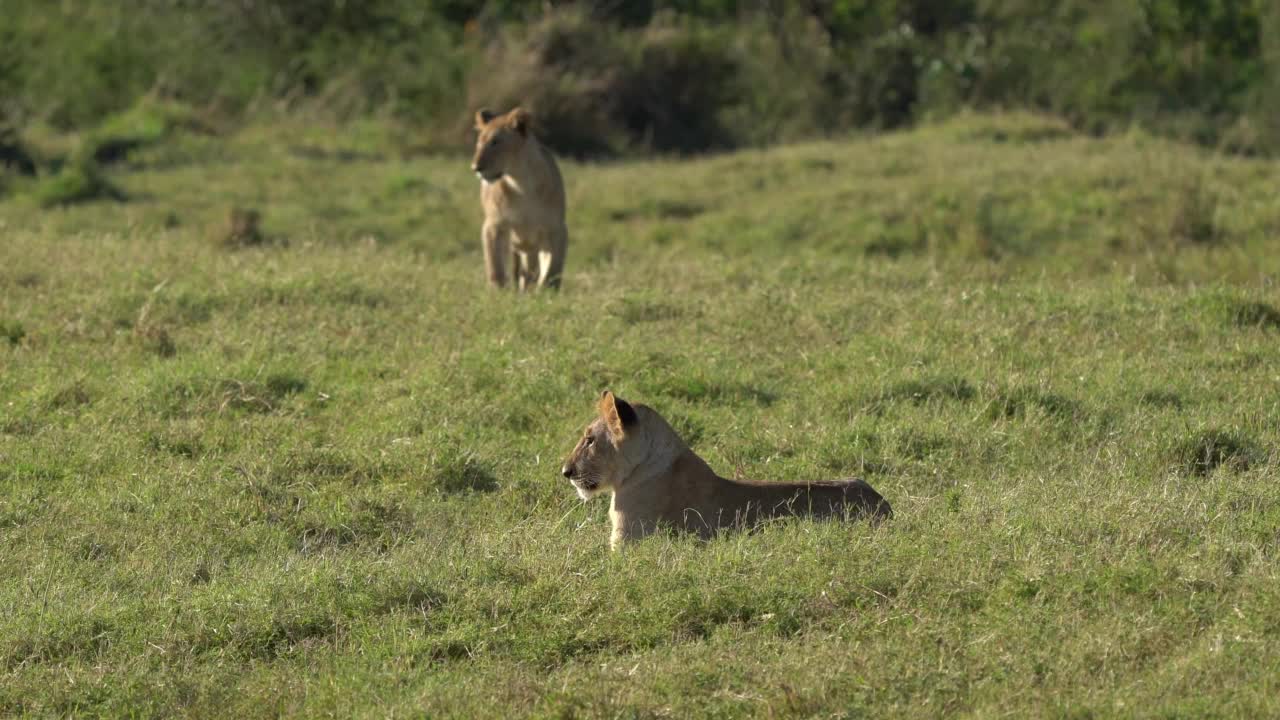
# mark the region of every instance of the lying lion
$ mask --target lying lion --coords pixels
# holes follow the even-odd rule
[[[612,548],[616,550],[622,543],[649,535],[662,525],[697,534],[705,538],[724,528],[753,525],[764,519],[783,516],[838,517],[869,515],[876,520],[891,517],[891,506],[868,484],[860,479],[798,483],[766,483],[738,481],[720,477],[690,449],[659,414],[645,405],[632,405],[605,390],[598,403],[599,416],[586,427],[584,434],[561,469],[584,501],[602,493],[611,492]]]
[[[476,114],[477,142],[471,168],[481,179],[481,198],[484,215],[482,240],[487,278],[491,286],[502,287],[506,281],[505,263],[507,252],[511,253],[513,282],[519,290],[559,286],[564,266],[568,243],[565,190],[556,160],[531,132],[531,114],[519,107],[501,115],[482,109]]]

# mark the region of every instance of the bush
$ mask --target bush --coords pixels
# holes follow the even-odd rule
[[[367,0],[358,3],[333,0],[263,0],[251,3],[216,0],[140,0],[126,4],[111,0],[71,0],[54,4],[38,0],[9,0],[0,16],[0,112],[38,119],[64,129],[94,127],[105,117],[132,107],[151,92],[202,107],[217,106],[239,115],[265,100],[282,101],[285,109],[317,104],[342,119],[387,110],[436,116],[461,98],[462,57],[456,54],[460,29],[447,27],[429,7],[412,0]]]
[[[1263,75],[1257,87],[1252,90],[1251,110],[1247,118],[1249,129],[1257,140],[1249,146],[1259,151],[1275,153],[1280,152],[1280,4],[1272,4],[1270,11],[1262,17],[1262,41]]]
[[[1029,106],[1069,117],[1077,126],[1097,132],[1138,122],[1190,140],[1214,144],[1224,139],[1239,118],[1248,116],[1267,80],[1280,70],[1280,63],[1263,57],[1264,22],[1280,27],[1280,10],[1264,0],[1223,3],[1204,0],[1149,0],[1143,3],[1101,3],[1094,0],[1065,0],[1046,13],[1043,3],[1017,0],[980,5],[967,15],[964,26],[949,28],[933,46],[934,57],[923,59],[922,93],[941,107],[956,102],[978,106]],[[1242,133],[1251,151],[1266,143],[1272,130],[1264,129],[1254,134]]]
[[[239,116],[260,110],[320,112],[339,120],[386,113],[425,128],[454,131],[478,104],[504,107],[524,101],[542,115],[550,144],[575,156],[644,150],[688,152],[770,142],[861,127],[888,128],[971,106],[1020,106],[1056,113],[1093,132],[1138,123],[1169,133],[1242,153],[1280,150],[1280,6],[1270,0],[1146,0],[1140,3],[1063,0],[1047,10],[1039,1],[826,0],[812,3],[741,3],[728,0],[657,0],[547,4],[538,0],[255,0],[249,3],[220,0],[63,0],[8,0],[0,17],[0,121],[37,119],[66,130],[93,127],[151,94]]]
[[[736,145],[722,120],[726,110],[740,100],[740,68],[727,33],[689,23],[657,23],[635,31],[601,23],[583,11],[572,9],[549,14],[532,26],[508,26],[485,51],[482,67],[472,75],[468,93],[471,110],[484,106],[502,110],[521,103],[534,112],[543,138],[558,151],[578,156],[619,153],[631,149],[686,152]]]
[[[201,5],[216,53],[248,56],[271,72],[268,81],[252,78],[256,91],[287,100],[290,105],[313,104],[342,119],[385,111],[408,117],[435,117],[452,110],[460,98],[464,66],[458,37],[460,28],[450,28],[429,4],[414,0],[365,0],[356,3],[331,0],[260,0],[249,4],[205,0]]]
[[[540,134],[554,149],[574,156],[613,155],[631,152],[690,153],[762,144],[811,136],[839,128],[841,121],[832,98],[842,90],[832,80],[838,62],[825,35],[809,16],[792,8],[773,18],[751,14],[729,24],[713,24],[691,17],[662,12],[640,27],[619,26],[577,8],[549,13],[530,25],[507,25],[485,49],[468,85],[468,109],[487,107],[498,110],[522,103],[539,118]]]
[[[124,193],[105,178],[95,162],[90,159],[79,159],[63,166],[56,174],[41,180],[32,190],[33,197],[42,207],[50,207],[68,205],[97,200],[109,199],[118,201],[126,199]]]
[[[36,171],[35,161],[23,142],[17,130],[0,124],[0,182],[7,173],[28,176],[34,175]]]

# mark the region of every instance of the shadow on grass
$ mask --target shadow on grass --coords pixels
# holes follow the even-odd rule
[[[707,208],[700,204],[684,200],[664,199],[652,199],[630,207],[615,209],[608,212],[608,219],[615,222],[623,222],[639,218],[652,218],[668,220],[688,220],[705,212]]]
[[[1034,410],[1059,421],[1081,418],[1085,412],[1079,402],[1056,393],[1047,393],[1025,387],[1008,389],[997,392],[988,406],[987,415],[992,419],[1024,419]]]
[[[864,401],[864,407],[870,411],[879,414],[892,405],[904,402],[908,402],[914,405],[922,405],[939,402],[966,402],[973,399],[977,394],[975,389],[968,381],[961,377],[946,375],[941,375],[927,378],[909,380],[896,383],[873,394]]]
[[[1227,316],[1231,324],[1240,327],[1260,328],[1270,330],[1280,330],[1280,312],[1270,305],[1262,302],[1237,301],[1227,304]]]
[[[428,481],[431,486],[445,494],[489,493],[497,491],[500,486],[498,481],[491,469],[473,454],[447,450],[434,460],[428,470]]]
[[[1238,471],[1246,470],[1262,460],[1263,454],[1260,448],[1252,438],[1237,431],[1210,430],[1195,434],[1176,444],[1172,449],[1172,460],[1186,474],[1199,477],[1207,477],[1220,467]]]
[[[709,381],[697,378],[670,377],[644,388],[645,395],[662,395],[690,402],[708,402],[733,405],[751,404],[760,407],[770,407],[780,398],[776,393],[760,386],[743,383]]]
[[[1140,394],[1138,398],[1138,402],[1145,406],[1156,408],[1164,408],[1181,409],[1185,404],[1184,398],[1177,393],[1170,391],[1159,389],[1150,389]]]

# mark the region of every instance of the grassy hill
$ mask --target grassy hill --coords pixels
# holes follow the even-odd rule
[[[518,298],[483,288],[477,187],[463,156],[428,156],[379,127],[256,126],[223,138],[174,124],[92,164],[74,193],[46,178],[10,178],[0,212],[0,713],[223,717],[291,716],[582,717],[1262,716],[1280,714],[1280,554],[1280,251],[1280,163],[1218,156],[1137,133],[1090,139],[1048,119],[974,115],[910,132],[684,160],[564,165],[570,195],[570,255],[563,293]],[[662,536],[610,555],[605,502],[582,505],[557,471],[602,387],[659,409],[720,472],[770,480],[863,475],[894,504],[896,519],[882,527],[788,521],[706,543]],[[83,154],[72,138],[31,138],[37,155]],[[260,233],[230,233],[231,208],[258,210]]]

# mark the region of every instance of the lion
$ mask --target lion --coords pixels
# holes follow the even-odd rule
[[[568,240],[565,191],[561,174],[553,156],[534,136],[531,130],[532,117],[528,111],[518,107],[501,116],[483,108],[475,116],[478,139],[471,168],[481,180],[481,200],[484,212],[482,239],[488,283],[495,288],[506,284],[505,255],[511,251],[513,284],[520,290],[559,287],[565,262]]]
[[[590,423],[561,469],[584,502],[607,491],[612,494],[610,516],[612,523],[611,548],[617,550],[626,542],[645,537],[663,526],[708,538],[724,528],[749,527],[767,519],[788,516],[823,518],[869,516],[874,522],[892,517],[891,506],[869,484],[859,479],[794,483],[738,481],[720,477],[690,448],[657,412],[642,404],[632,405],[605,389],[598,402],[598,417]]]

